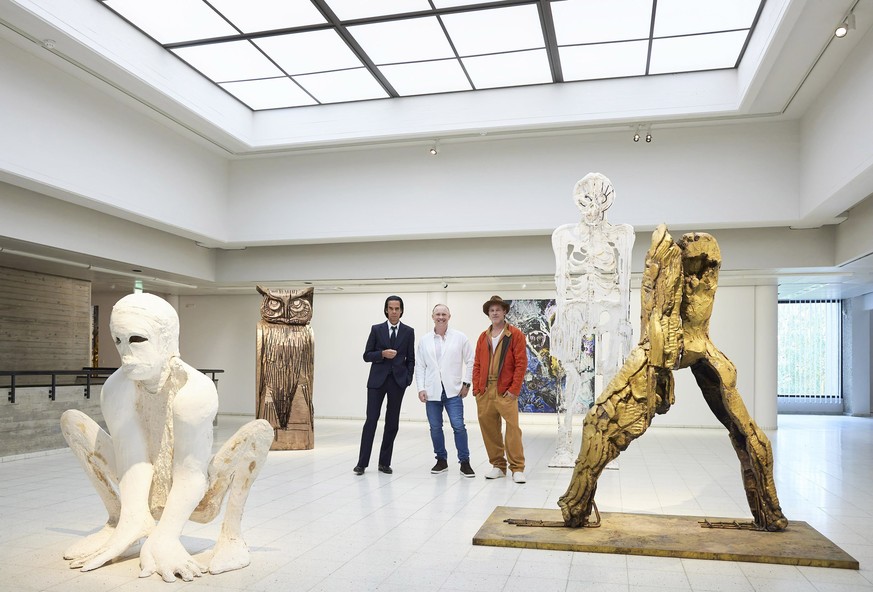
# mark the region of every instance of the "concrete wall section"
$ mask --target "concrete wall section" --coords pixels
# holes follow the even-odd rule
[[[91,288],[89,282],[0,267],[0,369],[9,371],[42,370],[78,370],[90,364]],[[34,384],[52,380],[47,376],[35,377],[18,377],[18,384]],[[7,384],[9,377],[0,377],[0,383]]]
[[[63,412],[69,409],[79,409],[106,429],[100,409],[100,386],[92,386],[90,400],[83,397],[83,386],[67,386],[57,388],[55,401],[51,401],[48,396],[49,388],[30,388],[16,389],[16,400],[15,404],[7,402],[6,389],[0,390],[0,436],[0,457],[7,457],[67,447],[60,429],[60,418]]]

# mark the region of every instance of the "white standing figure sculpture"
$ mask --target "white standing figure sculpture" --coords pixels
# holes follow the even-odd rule
[[[91,571],[121,556],[140,540],[145,539],[139,553],[141,578],[156,573],[169,583],[178,576],[187,582],[207,571],[214,574],[244,567],[250,563],[249,551],[241,535],[241,514],[251,486],[265,460],[273,438],[273,429],[266,420],[255,420],[243,425],[212,458],[213,422],[218,406],[217,390],[211,379],[182,361],[178,354],[179,323],[177,314],[170,304],[155,295],[139,293],[125,296],[113,307],[109,327],[121,358],[121,367],[108,378],[101,392],[101,407],[109,433],[79,410],[66,410],[61,419],[61,430],[106,507],[108,518],[102,529],[71,546],[64,554],[71,567]],[[218,516],[224,497],[228,497],[223,524],[208,566],[201,565],[180,543],[181,530],[189,519],[205,524]]]
[[[583,411],[594,402],[594,375],[601,374],[604,386],[621,367],[631,348],[632,332],[630,321],[630,258],[635,236],[632,226],[627,224],[613,225],[607,222],[606,211],[614,202],[614,191],[610,180],[599,173],[589,173],[574,186],[574,200],[582,215],[580,223],[561,225],[552,233],[552,244],[556,262],[556,316],[551,335],[551,353],[561,362],[565,375],[565,381],[557,396],[558,435],[556,451],[548,466],[573,467],[575,463],[572,441],[572,423],[574,412]],[[594,361],[585,353],[585,341],[594,337]]]

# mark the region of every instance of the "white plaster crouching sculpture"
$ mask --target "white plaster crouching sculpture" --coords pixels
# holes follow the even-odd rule
[[[251,486],[266,458],[274,433],[266,420],[249,421],[212,456],[213,422],[218,406],[217,391],[211,379],[182,361],[178,354],[179,322],[175,310],[165,300],[150,294],[131,294],[121,299],[113,308],[109,328],[121,357],[121,367],[108,378],[101,393],[101,407],[109,432],[78,410],[66,410],[61,419],[61,430],[108,510],[108,520],[101,530],[72,545],[63,555],[74,569],[93,570],[121,556],[134,544],[144,539],[139,555],[142,578],[156,573],[169,583],[178,576],[187,582],[207,571],[214,574],[248,566],[250,554],[241,534],[242,511]],[[188,519],[205,524],[218,516],[224,497],[228,498],[221,530],[207,567],[191,556],[179,540],[182,530]]]
[[[593,375],[600,374],[605,386],[621,367],[631,348],[632,332],[630,321],[630,258],[635,236],[632,226],[627,224],[613,225],[608,222],[606,212],[614,200],[614,190],[609,179],[599,173],[589,173],[574,186],[573,198],[582,215],[580,223],[561,225],[551,235],[556,264],[556,316],[551,335],[551,353],[560,361],[565,373],[565,384],[558,394],[558,437],[555,453],[548,466],[573,467],[575,460],[572,442],[572,421],[574,412],[583,411],[594,402]],[[594,361],[584,352],[585,340],[594,335],[595,344]]]

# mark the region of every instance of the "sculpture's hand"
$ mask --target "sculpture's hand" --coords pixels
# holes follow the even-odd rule
[[[161,576],[165,582],[174,582],[177,575],[185,581],[191,581],[196,577],[201,577],[207,568],[195,561],[193,557],[187,552],[178,539],[159,537],[149,537],[142,547],[140,554],[141,578],[147,577],[155,573]]]
[[[90,571],[98,568],[110,561],[117,558],[130,547],[149,534],[154,527],[154,521],[149,514],[138,518],[127,519],[123,517],[110,536],[100,548],[90,555],[73,560],[70,564],[71,569],[81,567],[82,571]]]

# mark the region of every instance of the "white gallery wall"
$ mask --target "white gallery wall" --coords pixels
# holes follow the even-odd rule
[[[181,296],[178,303],[181,326],[181,352],[184,360],[196,367],[225,369],[225,373],[219,376],[220,414],[253,415],[255,396],[255,338],[261,298],[253,289],[251,296]],[[363,418],[366,404],[366,382],[369,366],[361,358],[371,324],[384,321],[383,308],[386,294],[315,294],[312,326],[315,333],[314,409],[316,417]],[[774,428],[776,416],[775,346],[776,342],[776,286],[725,286],[718,289],[711,328],[714,343],[736,364],[738,371],[738,388],[752,416],[763,428]],[[480,306],[492,293],[440,291],[436,292],[399,293],[405,304],[404,322],[414,328],[417,340],[433,327],[429,313],[435,303],[447,303],[452,311],[450,326],[465,333],[473,342],[489,323]],[[667,414],[656,418],[655,425],[720,427],[704,401],[690,371],[686,369],[676,372],[676,406]],[[406,393],[401,413],[402,420],[425,421],[425,414],[413,385]],[[526,290],[501,292],[503,298],[554,298],[554,292]],[[639,327],[639,290],[632,292],[632,321],[636,332]],[[524,422],[556,422],[555,415],[525,414]],[[466,415],[469,421],[476,421],[475,401],[466,400]]]
[[[654,142],[632,142],[632,130],[517,138],[458,142],[442,141],[438,156],[429,156],[424,145],[384,147],[233,161],[230,172],[229,213],[234,223],[229,229],[228,241],[269,244],[292,235],[299,242],[390,239],[527,234],[549,234],[556,226],[579,217],[572,198],[574,184],[590,171],[602,172],[613,181],[617,197],[609,219],[648,229],[663,221],[682,227],[786,226],[799,217],[799,126],[796,121],[653,130]]]

